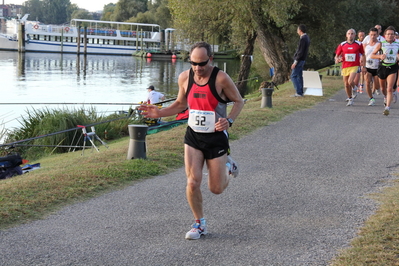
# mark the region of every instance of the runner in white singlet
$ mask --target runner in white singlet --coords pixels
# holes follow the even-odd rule
[[[373,96],[373,91],[375,91],[379,89],[379,79],[377,75],[377,70],[379,66],[379,62],[380,63],[378,59],[372,59],[371,56],[377,45],[379,43],[377,39],[378,33],[378,29],[374,28],[371,28],[369,32],[370,39],[369,43],[365,44],[364,45],[363,43],[365,52],[366,60],[366,67],[367,71],[365,76],[365,80],[366,90],[369,97],[369,106],[374,106],[375,104],[375,100]],[[373,90],[372,87],[372,82],[373,84]]]

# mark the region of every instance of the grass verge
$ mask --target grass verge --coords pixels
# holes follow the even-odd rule
[[[378,210],[368,219],[360,230],[357,237],[351,243],[351,247],[340,251],[340,254],[333,261],[331,266],[364,265],[376,266],[391,265],[399,265],[399,180],[390,181],[391,186],[385,187],[381,193],[377,193],[370,196],[380,204]]]
[[[147,136],[147,160],[126,160],[129,138],[125,138],[108,143],[110,147],[108,150],[101,146],[101,153],[86,151],[83,157],[80,152],[53,155],[40,159],[42,169],[23,175],[0,181],[0,230],[32,220],[43,218],[63,206],[132,184],[142,179],[166,173],[183,166],[183,138],[186,126],[180,126],[167,131]],[[399,265],[399,183],[394,180],[392,185],[373,197],[381,203],[379,210],[366,223],[359,236],[353,240],[351,248],[342,251],[340,255],[335,258],[332,265]],[[312,107],[317,103],[325,100],[342,88],[342,77],[326,76],[322,69],[324,97],[317,97],[307,96],[303,98],[293,98],[288,96],[294,93],[291,82],[280,86],[273,94],[273,108],[260,108],[261,102],[261,93],[255,93],[246,97],[248,99],[239,117],[230,131],[231,140],[237,139],[259,128],[279,120],[288,114],[303,109]]]

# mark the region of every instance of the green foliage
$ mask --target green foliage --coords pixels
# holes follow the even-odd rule
[[[72,15],[74,12],[80,9],[77,4],[71,4],[68,8],[67,12],[68,16],[67,21],[69,21],[73,18]]]
[[[70,5],[71,5],[70,0],[43,0],[43,10],[45,11],[43,14],[43,22],[47,24],[60,24],[69,23],[68,18],[69,17],[68,13],[68,9]]]
[[[105,5],[103,9],[103,13],[101,19],[101,20],[106,21],[111,21],[111,17],[114,12],[115,8],[116,8],[116,4],[110,3],[106,5]]]
[[[194,0],[170,0],[168,6],[171,11],[174,24],[173,26],[178,29],[178,31],[182,39],[189,39],[192,43],[198,41],[207,41],[211,43],[214,43],[208,40],[221,39],[223,41],[228,40],[231,32],[231,23],[234,17],[234,3],[229,1]]]
[[[40,0],[28,0],[23,3],[22,12],[25,14],[30,14],[30,19],[33,20],[38,20],[42,19],[43,15],[43,2]]]
[[[111,15],[111,20],[122,22],[127,20],[133,17],[137,16],[138,13],[147,11],[147,1],[145,0],[119,0],[117,3],[116,7],[112,16]]]
[[[87,19],[92,20],[93,18],[93,17],[92,13],[91,13],[84,9],[79,9],[77,10],[76,10],[72,13],[71,18],[72,19]]]

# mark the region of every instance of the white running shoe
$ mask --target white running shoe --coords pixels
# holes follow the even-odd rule
[[[201,235],[206,235],[207,233],[207,228],[205,220],[203,223],[195,223],[192,225],[192,229],[186,233],[185,238],[185,239],[192,240],[200,239]]]
[[[388,116],[390,111],[390,108],[389,107],[385,107],[385,109],[383,113],[385,116]]]
[[[227,156],[227,160],[226,167],[228,168],[228,172],[229,176],[233,177],[237,177],[239,173],[239,171],[238,164],[234,161],[230,155]]]
[[[369,101],[368,106],[374,106],[375,104],[375,99],[373,98],[372,97]]]
[[[377,95],[380,95],[380,89],[378,89],[375,91]]]
[[[353,99],[357,97],[358,87],[357,88],[356,84],[352,90],[352,97]]]
[[[346,106],[352,106],[353,104],[353,100],[351,97],[348,101]]]

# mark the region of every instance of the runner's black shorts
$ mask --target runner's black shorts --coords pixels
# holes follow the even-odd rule
[[[373,77],[377,75],[377,69],[366,68],[367,72],[371,74],[372,74]]]
[[[194,131],[188,126],[185,134],[184,143],[196,149],[200,150],[203,154],[205,159],[213,159],[221,156],[227,153],[229,149],[229,145],[228,138],[227,134],[223,131],[218,131],[211,133],[198,133]]]
[[[386,66],[380,65],[377,71],[378,77],[381,79],[386,79],[389,75],[393,74],[397,74],[398,70],[398,66],[399,65],[395,64],[391,66]]]

